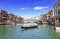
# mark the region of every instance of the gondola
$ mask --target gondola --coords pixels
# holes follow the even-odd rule
[[[26,27],[22,26],[21,28],[28,29],[33,28],[37,28],[39,26],[24,26]]]

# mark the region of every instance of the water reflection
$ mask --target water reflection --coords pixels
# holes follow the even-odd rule
[[[29,29],[21,29],[21,32],[32,30],[39,29],[37,28],[33,28]]]
[[[16,26],[15,25],[11,26],[13,25],[0,25],[0,35],[1,39],[6,39],[14,36],[16,32],[15,29],[16,31]]]
[[[60,33],[56,32],[57,31],[52,28],[55,28],[51,25],[39,25],[38,28],[26,29],[21,29],[21,26],[23,25],[0,25],[0,39],[60,39]]]

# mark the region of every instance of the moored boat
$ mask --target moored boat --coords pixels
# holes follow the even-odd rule
[[[55,26],[56,30],[60,30],[60,27],[56,27]]]
[[[56,31],[56,32],[60,32],[60,27],[55,26],[57,27],[55,27]]]

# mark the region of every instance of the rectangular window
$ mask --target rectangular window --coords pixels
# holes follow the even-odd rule
[[[58,10],[58,14],[60,14],[60,10]]]
[[[59,22],[60,24],[60,18],[58,18]]]

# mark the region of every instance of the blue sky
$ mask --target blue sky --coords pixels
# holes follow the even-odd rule
[[[56,0],[0,0],[0,8],[4,10],[12,13],[16,15],[29,18],[29,17],[38,16],[40,15],[48,12],[48,10],[53,9],[53,5],[58,1]]]

